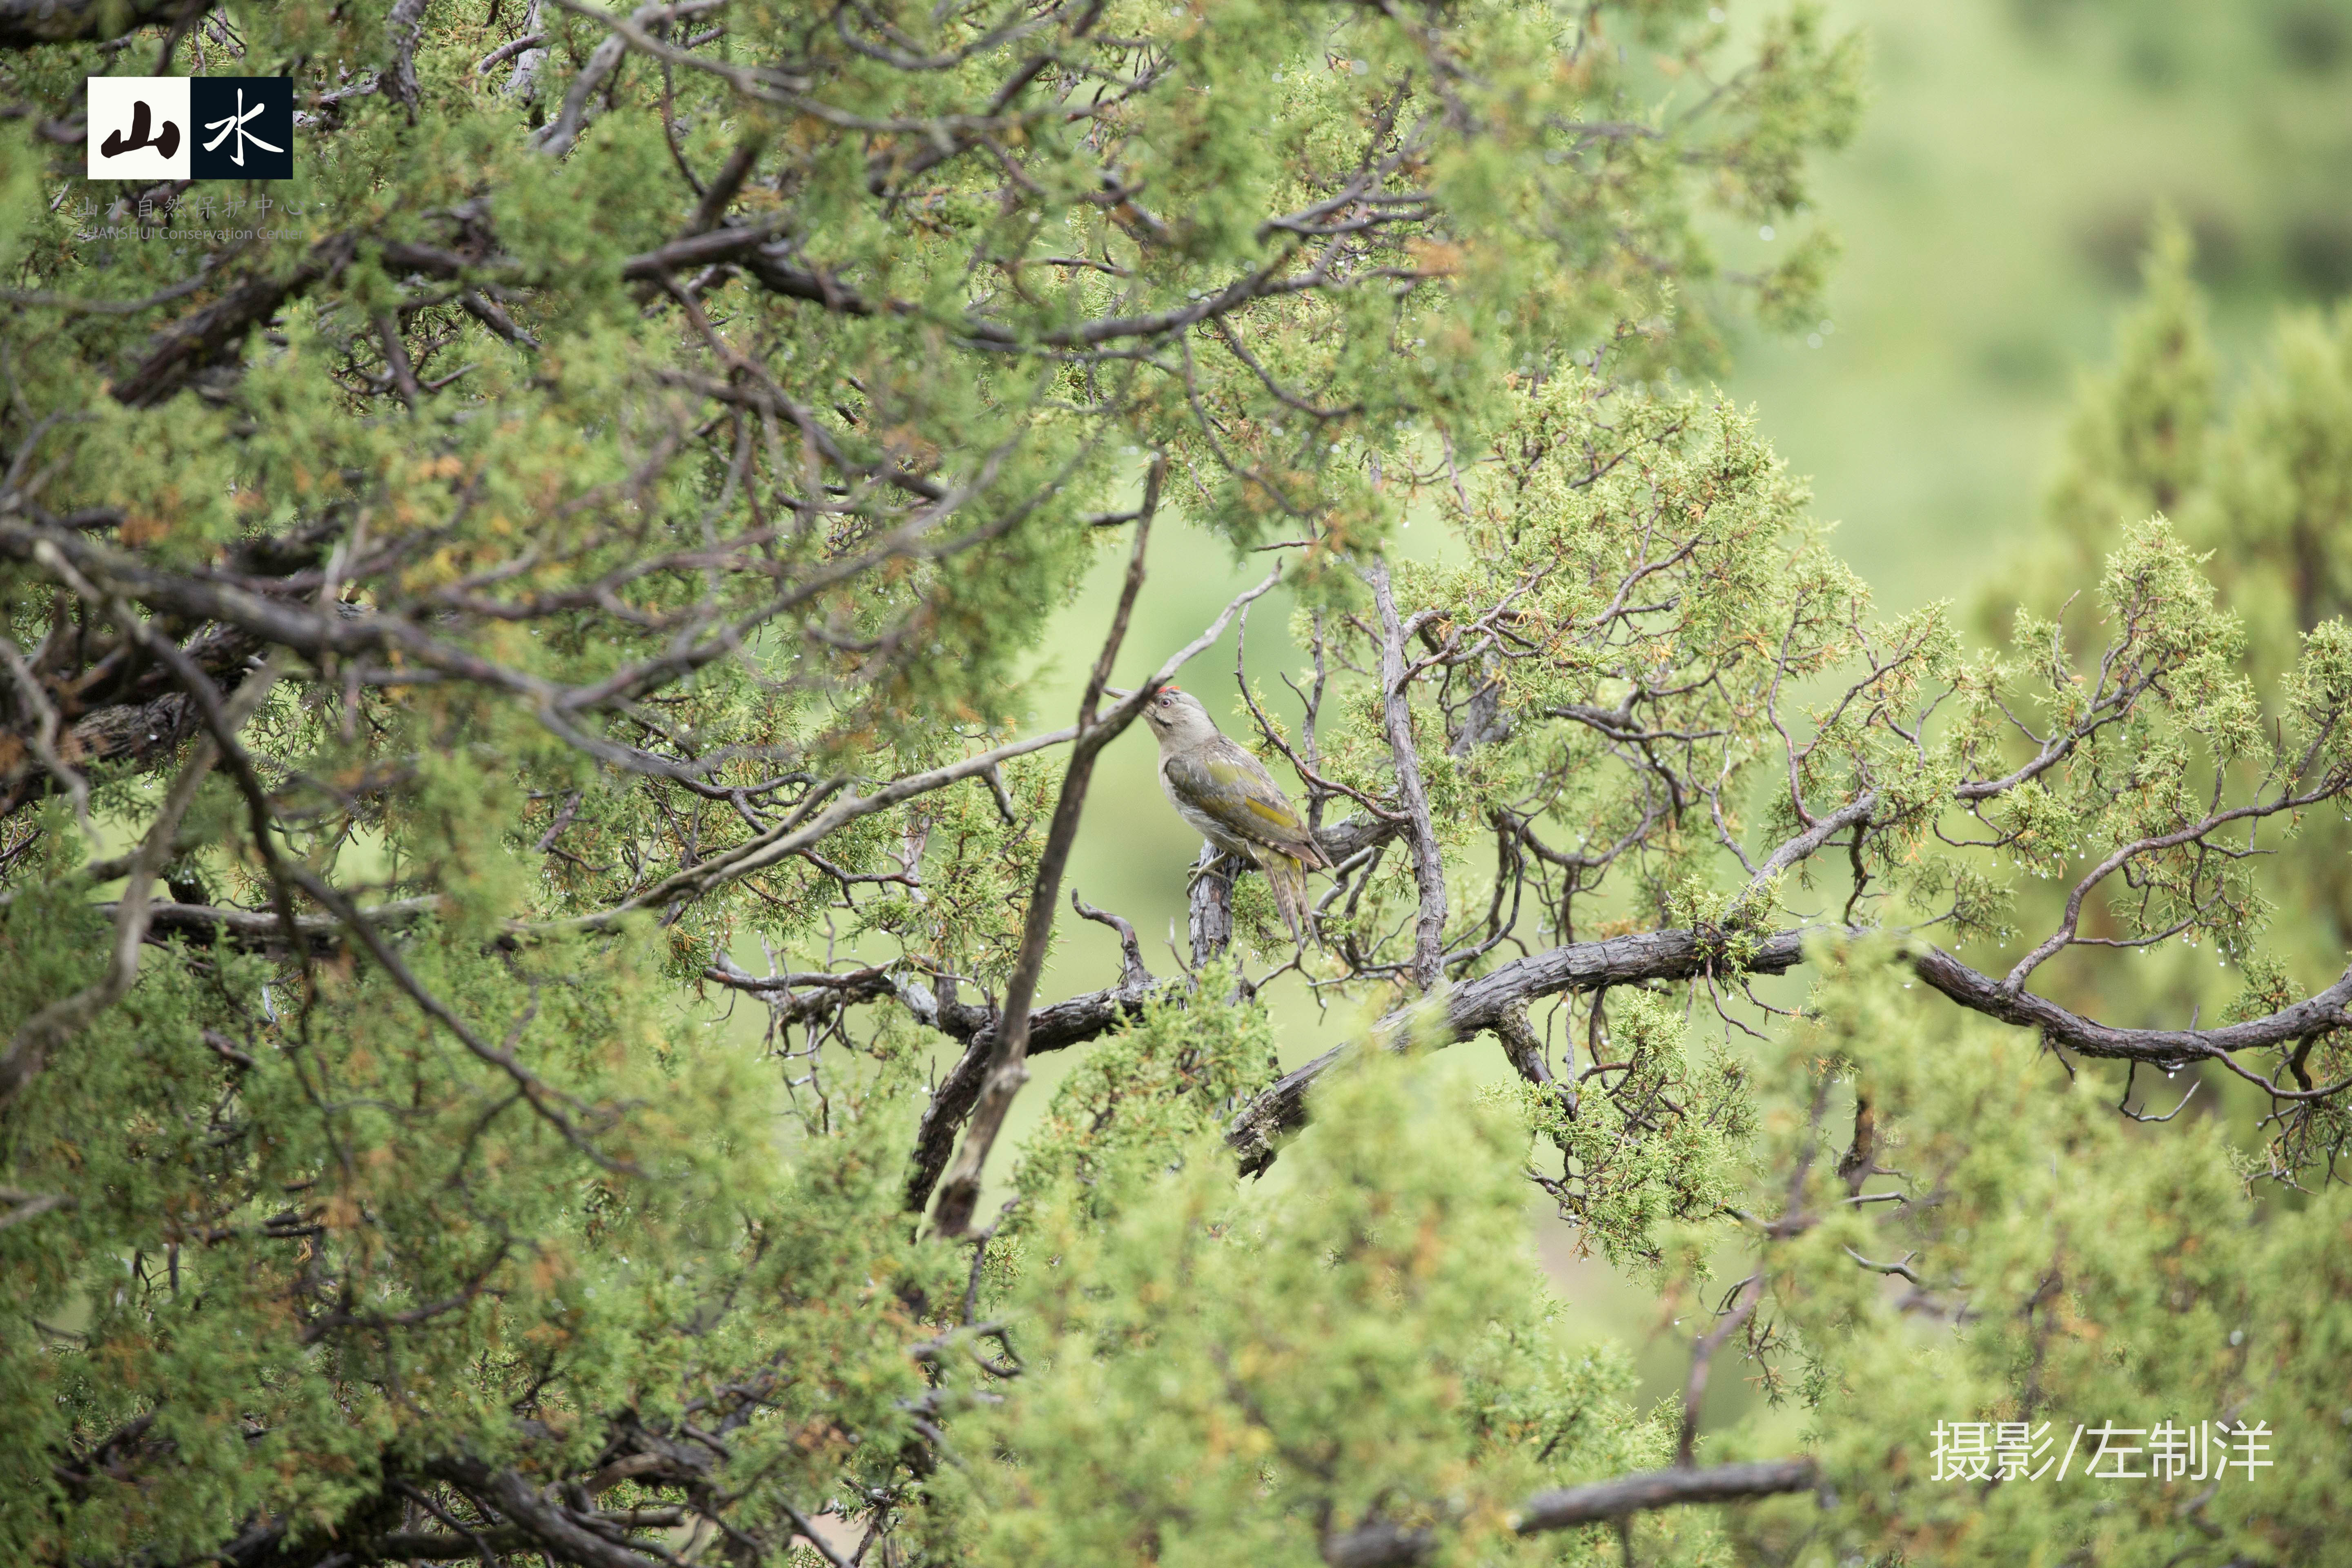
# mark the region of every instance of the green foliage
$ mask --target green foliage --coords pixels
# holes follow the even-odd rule
[[[1633,1380],[1622,1357],[1568,1353],[1534,1268],[1517,1205],[1517,1120],[1480,1109],[1456,1077],[1377,1059],[1326,1091],[1337,1119],[1286,1156],[1285,1180],[1236,1194],[1211,1144],[1168,1174],[1139,1147],[1126,1201],[1106,1215],[1101,1179],[1041,1193],[1025,1227],[1029,1260],[1000,1306],[1022,1328],[1020,1392],[975,1425],[995,1460],[959,1471],[978,1563],[1112,1562],[1316,1563],[1331,1521],[1380,1517],[1406,1527],[1453,1518],[1465,1525],[1446,1561],[1559,1561],[1557,1550],[1503,1534],[1505,1513],[1541,1482],[1654,1464],[1665,1458],[1661,1431],[1628,1407]],[[1685,1532],[1684,1562],[1717,1561],[1704,1527]]]
[[[1562,1156],[1562,1178],[1540,1183],[1578,1228],[1579,1242],[1621,1266],[1654,1269],[1663,1260],[1661,1233],[1668,1225],[1712,1218],[1730,1204],[1756,1122],[1744,1063],[1717,1047],[1696,1068],[1686,1061],[1684,1017],[1671,997],[1634,989],[1613,994],[1605,1018],[1608,1060],[1585,1064],[1575,1089],[1522,1084],[1509,1091],[1531,1130],[1552,1143]]]
[[[1013,1234],[1024,1235],[1046,1223],[1031,1215],[1070,1206],[1083,1218],[1101,1219],[1125,1209],[1132,1184],[1155,1176],[1183,1150],[1213,1135],[1234,1109],[1274,1077],[1274,1039],[1264,1011],[1234,994],[1237,975],[1222,962],[1201,974],[1197,994],[1181,1000],[1167,994],[1150,1001],[1135,1026],[1104,1042],[1058,1086],[1044,1120],[1024,1152],[1015,1177]]]
[[[268,966],[225,954],[217,964],[156,957],[134,1003],[108,1016],[10,1121],[16,1165],[71,1169],[73,1203],[39,1227],[0,1233],[13,1442],[0,1528],[25,1559],[136,1551],[161,1520],[179,1537],[235,1538],[257,1509],[319,1530],[371,1507],[392,1470],[458,1451],[493,1462],[528,1442],[586,1462],[608,1441],[601,1414],[625,1402],[653,1422],[683,1415],[748,1368],[766,1367],[762,1415],[733,1443],[726,1473],[771,1487],[863,1462],[851,1433],[888,1434],[922,1380],[901,1350],[919,1337],[924,1293],[946,1293],[939,1258],[891,1224],[899,1182],[895,1121],[857,1122],[781,1168],[761,1128],[781,1112],[774,1077],[675,1016],[632,963],[575,947],[538,952],[505,973],[465,963],[474,944],[425,931],[406,950],[412,966],[473,1014],[513,1020],[504,1043],[576,1102],[629,1107],[627,1131],[610,1144],[622,1170],[601,1174],[527,1104],[518,1083],[434,1038],[379,973],[324,971],[297,1027],[273,1028]],[[171,1456],[131,1508],[104,1472],[79,1473],[58,1458],[129,1430]],[[45,979],[35,947],[15,940],[5,969],[13,1014]],[[93,948],[88,915],[51,906],[46,917],[78,923]],[[16,905],[8,934],[46,911]],[[224,1058],[241,1068],[224,1096]]]
[[[1767,1386],[1803,1405],[1824,1458],[1862,1480],[1834,1514],[1779,1503],[1741,1525],[1761,1542],[1932,1563],[2161,1562],[2181,1548],[2183,1521],[2218,1559],[2326,1561],[2352,1464],[2336,1373],[2320,1370],[2348,1328],[2338,1255],[2347,1219],[2340,1188],[2300,1211],[2265,1210],[2244,1195],[2225,1127],[2207,1117],[2153,1131],[2121,1121],[2088,1073],[2053,1082],[2031,1037],[1964,1021],[1923,1000],[1883,950],[1858,949],[1832,958],[1811,995],[1816,1010],[1762,1087],[1799,1101],[1846,1081],[1879,1119],[1875,1163],[1903,1169],[1907,1203],[1843,1206],[1820,1121],[1792,1115],[1766,1121],[1765,1164],[1804,1159],[1818,1225],[1765,1250],[1775,1273],[1759,1341],[1787,1373]],[[1937,1422],[2048,1422],[2057,1461],[2079,1426],[2137,1429],[2241,1418],[2268,1426],[2272,1467],[2203,1479],[2084,1480],[2096,1437],[2085,1437],[2067,1480],[1939,1481],[1932,1458]],[[1853,1255],[1908,1268],[1915,1279],[1884,1278],[1852,1266]],[[2141,1453],[2122,1467],[2147,1475],[2146,1436]]]

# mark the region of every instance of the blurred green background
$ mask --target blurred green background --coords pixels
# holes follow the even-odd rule
[[[1815,204],[1846,247],[1829,289],[1831,332],[1738,342],[1727,389],[1759,408],[1766,431],[1794,471],[1813,476],[1819,517],[1840,521],[1839,547],[1892,609],[1966,593],[2003,549],[2031,529],[2063,439],[2077,374],[2105,360],[2114,315],[2134,294],[2149,218],[2158,202],[2170,202],[2193,232],[2226,381],[2243,370],[2280,304],[2330,299],[2352,287],[2352,4],[2338,0],[1962,0],[1937,5],[1855,2],[1826,8],[1868,38],[1874,93],[1855,144],[1821,168]]]
[[[2226,390],[2247,373],[2279,307],[2330,300],[2352,289],[2352,0],[1837,0],[1825,12],[1868,39],[1872,98],[1855,143],[1817,168],[1812,215],[1844,243],[1822,320],[1792,335],[1736,334],[1721,387],[1748,405],[1792,471],[1811,478],[1815,513],[1889,612],[1947,597],[1968,607],[1977,589],[2033,531],[2064,440],[2078,376],[2105,363],[2116,315],[2133,299],[2152,214],[2168,202],[2193,231]],[[1159,795],[1151,739],[1139,727],[1110,748],[1096,775],[1068,881],[1089,900],[1133,920],[1154,971],[1171,974],[1171,926],[1181,939],[1186,868],[1200,847]],[[1267,568],[1265,555],[1237,562],[1223,545],[1166,518],[1154,535],[1150,581],[1117,674],[1136,682]],[[1548,1215],[1537,1223],[1539,1247],[1574,1310],[1570,1332],[1635,1345],[1650,1397],[1680,1387],[1688,1331],[1658,1331],[1656,1297],[1573,1255],[1573,1239]],[[1107,554],[1077,601],[1060,612],[1034,686],[1036,726],[1066,724],[1116,596],[1124,551]],[[1043,1000],[1110,984],[1118,966],[1110,934],[1066,910]],[[1252,679],[1286,721],[1298,711],[1276,673],[1289,668],[1288,597],[1277,589],[1250,618]],[[1293,979],[1269,994],[1288,1064],[1305,1059],[1363,1021],[1338,1011],[1321,1018]],[[1182,677],[1233,733],[1241,733],[1231,632]],[[1041,1058],[1008,1134],[1014,1142],[1043,1110],[1066,1062]],[[1721,237],[1727,268],[1751,268],[1791,237],[1744,230]],[[1724,1416],[1750,1397],[1727,1365],[1709,1402]],[[1444,547],[1425,520],[1399,537],[1408,553]],[[1757,26],[1764,8],[1730,4],[1733,30]],[[1498,1052],[1471,1047],[1481,1069],[1504,1073]]]

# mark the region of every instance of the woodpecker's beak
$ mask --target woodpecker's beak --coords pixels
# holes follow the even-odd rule
[[[1132,689],[1119,689],[1105,686],[1103,694],[1116,700],[1123,701],[1133,694]]]

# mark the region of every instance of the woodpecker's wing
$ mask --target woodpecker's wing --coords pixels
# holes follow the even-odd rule
[[[1221,736],[1192,752],[1169,757],[1163,763],[1163,777],[1195,806],[1224,826],[1235,837],[1287,854],[1310,869],[1328,865],[1301,815],[1275,784],[1258,759],[1227,738]]]

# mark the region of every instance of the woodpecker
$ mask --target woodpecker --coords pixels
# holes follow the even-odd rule
[[[1181,817],[1221,850],[1247,858],[1265,872],[1280,912],[1297,942],[1306,940],[1307,871],[1331,868],[1301,814],[1276,784],[1258,758],[1223,734],[1199,699],[1171,685],[1159,688],[1142,713],[1160,744],[1159,775],[1164,794]]]

